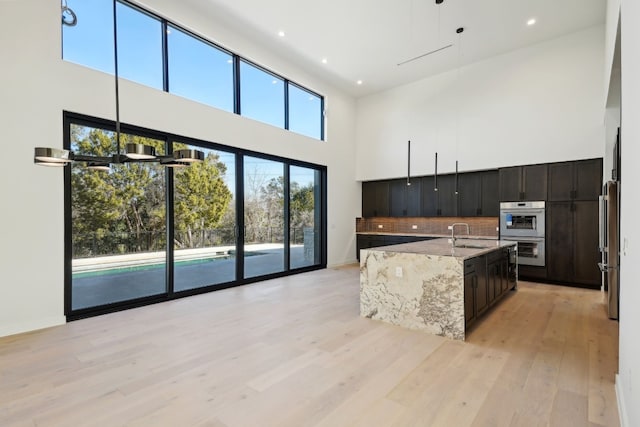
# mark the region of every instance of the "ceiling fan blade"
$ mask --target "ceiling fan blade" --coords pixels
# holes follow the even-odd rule
[[[450,45],[445,46],[429,52],[420,55],[404,61],[397,64],[397,66],[400,66],[411,62],[424,57],[443,50],[453,46],[453,44],[448,44]]]

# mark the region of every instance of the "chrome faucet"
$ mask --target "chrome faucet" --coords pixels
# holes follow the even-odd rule
[[[451,234],[452,246],[454,247],[456,246],[455,227],[458,226],[462,226],[466,227],[467,235],[468,236],[470,235],[470,231],[468,223],[455,223],[451,225]]]

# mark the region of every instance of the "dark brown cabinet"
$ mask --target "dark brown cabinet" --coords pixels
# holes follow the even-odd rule
[[[489,304],[486,257],[485,255],[469,259],[464,261],[464,287],[465,323],[466,327],[470,326],[477,318],[488,309]]]
[[[366,218],[379,216],[380,217],[385,217],[389,216],[389,181],[371,181],[362,183],[362,216]]]
[[[458,197],[455,193],[455,175],[443,175],[438,177],[437,216],[442,216],[449,217],[458,215],[457,210],[457,205]]]
[[[434,176],[423,177],[421,183],[422,205],[421,216],[429,217],[440,216],[457,216],[457,197],[455,193],[455,175],[438,175],[437,180],[437,185],[438,191],[435,190],[436,181]]]
[[[483,172],[465,173],[459,175],[458,216],[499,216],[498,185],[498,171],[485,171]]]
[[[548,202],[547,207],[547,243],[547,264],[548,278],[552,280],[588,286],[596,288],[600,286],[601,275],[597,265],[600,257],[598,246],[598,201],[565,201],[563,202]]]
[[[489,306],[493,305],[509,288],[509,251],[504,249],[500,251],[493,252],[487,255],[487,276],[488,302]]]
[[[422,178],[411,179],[411,185],[407,185],[407,179],[398,179],[390,181],[389,188],[389,211],[391,217],[417,217],[421,215],[421,190]]]
[[[482,177],[481,173],[466,173],[459,175],[458,211],[460,216],[482,216]]]
[[[482,185],[481,216],[490,217],[499,216],[499,173],[496,169],[491,171],[486,171],[481,173],[482,181]]]
[[[602,181],[602,159],[591,159],[572,162],[567,162],[550,164],[548,170],[548,201],[565,201],[576,200],[580,201],[597,200],[601,193]]]
[[[500,201],[543,201],[547,199],[547,164],[533,165],[502,168],[499,171],[499,187]]]
[[[462,173],[458,174],[458,194],[456,194],[456,178],[454,174],[439,175],[437,179],[438,191],[435,191],[435,176],[416,177],[410,180],[411,185],[407,185],[407,178],[381,181],[362,182],[362,216],[366,218],[387,216],[394,217],[479,216],[499,216],[498,187],[498,170],[480,172]]]
[[[438,206],[438,192],[434,190],[435,186],[435,178],[432,176],[422,177],[421,184],[421,192],[422,196],[421,205],[421,215],[425,217],[433,217],[437,216]]]

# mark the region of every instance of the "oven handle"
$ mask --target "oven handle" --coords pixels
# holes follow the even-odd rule
[[[499,240],[512,241],[535,242],[544,242],[546,238],[542,237],[531,237],[511,236],[502,236]]]

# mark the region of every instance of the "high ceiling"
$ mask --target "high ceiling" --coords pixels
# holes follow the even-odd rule
[[[445,0],[439,6],[432,0],[192,0],[207,8],[247,37],[297,63],[314,74],[320,74],[341,88],[358,97],[413,81],[502,53],[604,23],[606,0]],[[448,45],[451,47],[399,66],[399,63]],[[457,27],[464,27],[465,31],[460,35],[456,34]],[[530,18],[537,20],[534,25],[526,25]]]

